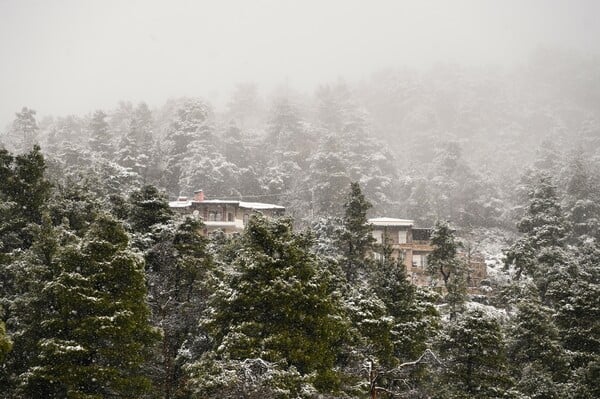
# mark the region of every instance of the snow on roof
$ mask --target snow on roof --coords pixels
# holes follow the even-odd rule
[[[368,219],[368,222],[375,226],[413,226],[414,222],[413,220],[384,217],[374,218]]]
[[[169,202],[169,207],[176,208],[182,208],[191,206],[192,201],[186,200],[184,201],[175,201]]]
[[[169,202],[169,206],[173,208],[181,208],[190,207],[193,203],[214,204],[229,204],[238,205],[242,208],[252,209],[256,210],[277,209],[285,210],[285,207],[277,205],[265,203],[251,202],[247,202],[231,200],[227,200],[211,199],[212,200],[194,201],[193,200],[175,201]]]
[[[258,210],[263,209],[285,209],[285,207],[277,205],[264,203],[252,202],[244,202],[240,201],[239,204],[240,207]]]
[[[238,204],[239,202],[240,201],[232,200],[228,200],[210,199],[206,199],[202,201],[192,201],[196,203],[216,204]]]

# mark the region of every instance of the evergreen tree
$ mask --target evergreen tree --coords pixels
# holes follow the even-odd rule
[[[455,240],[454,233],[447,223],[437,222],[431,235],[431,243],[433,247],[433,251],[428,255],[427,268],[434,282],[438,275],[442,277],[446,291],[445,300],[449,305],[452,319],[456,314],[462,307],[466,299],[467,267],[464,261],[458,258],[457,254],[460,244]]]
[[[43,306],[40,316],[40,321],[35,334],[35,349],[27,363],[27,370],[19,376],[23,397],[74,397],[87,398],[113,396],[136,397],[149,391],[149,383],[140,367],[146,358],[150,346],[158,336],[148,323],[149,312],[145,301],[146,291],[144,281],[143,262],[128,250],[128,236],[119,223],[107,215],[99,215],[83,239],[60,247],[54,257],[45,261],[49,272],[35,302]]]
[[[130,207],[129,212],[128,221],[133,232],[145,234],[149,232],[152,226],[158,224],[166,223],[172,219],[172,212],[168,204],[166,196],[160,192],[155,186],[147,185],[132,193],[129,198]]]
[[[568,226],[565,220],[556,192],[556,188],[548,176],[542,176],[530,194],[530,202],[527,212],[517,226],[523,236],[512,245],[506,253],[505,263],[507,267],[515,267],[517,280],[523,274],[533,279],[541,297],[545,301],[550,300],[546,294],[553,291],[559,293],[561,284],[566,280],[573,277],[568,271],[569,266],[565,249],[565,239],[568,232]],[[553,283],[560,286],[553,288]]]
[[[340,242],[344,259],[343,262],[343,268],[346,274],[348,281],[353,282],[357,279],[360,273],[365,271],[367,260],[367,254],[375,240],[372,235],[372,228],[367,219],[367,211],[371,208],[371,204],[367,201],[360,188],[360,186],[356,181],[350,184],[350,191],[344,204],[345,212],[343,219],[344,231],[341,233]]]
[[[389,315],[385,303],[380,299],[375,290],[367,285],[361,284],[356,287],[349,286],[344,296],[344,305],[352,323],[352,325],[356,330],[354,333],[355,337],[352,347],[355,355],[359,355],[362,359],[370,359],[385,367],[393,367],[397,362],[394,351],[394,318]]]
[[[41,214],[49,198],[51,186],[45,177],[46,164],[39,146],[35,146],[30,152],[15,157],[6,150],[0,149],[0,192],[0,212],[4,217],[0,223],[0,253],[6,253],[16,248],[27,248],[31,243],[31,235],[28,226],[41,223]]]
[[[463,314],[446,326],[446,330],[439,342],[440,357],[443,359],[444,367],[434,388],[433,398],[479,398],[483,399],[498,398],[505,398],[507,391],[511,384],[508,374],[504,345],[504,341],[499,323],[479,310],[471,310]]]
[[[100,156],[107,159],[113,155],[112,150],[111,137],[109,129],[109,125],[106,119],[107,115],[102,111],[98,109],[93,115],[90,121],[89,126],[90,135],[89,144],[90,149],[95,152]]]
[[[37,112],[24,106],[20,112],[16,113],[16,118],[13,123],[12,129],[17,141],[19,144],[17,148],[19,152],[24,152],[35,145],[37,142],[37,137],[39,129],[35,116]]]
[[[185,165],[184,159],[198,152],[207,154],[211,154],[212,142],[212,127],[209,123],[210,109],[205,103],[197,99],[188,99],[178,108],[174,119],[170,124],[165,142],[165,150],[167,162],[165,168],[162,184],[168,191],[172,195],[177,195],[181,190],[181,181],[180,183],[182,169]]]
[[[571,286],[568,295],[560,301],[556,318],[556,323],[559,329],[561,341],[564,348],[572,353],[572,358],[571,366],[575,373],[574,383],[577,393],[574,397],[581,398],[590,398],[597,397],[600,393],[597,382],[600,370],[600,284],[584,281],[579,281]]]
[[[205,323],[214,339],[214,347],[219,358],[237,360],[259,357],[269,362],[281,362],[288,367],[294,366],[302,376],[316,372],[316,384],[320,389],[331,390],[334,383],[333,370],[347,326],[341,314],[341,306],[331,292],[330,276],[320,268],[316,258],[310,252],[311,238],[304,234],[297,234],[292,231],[291,221],[287,219],[270,220],[259,215],[251,218],[243,236],[242,247],[233,263],[234,273],[230,275],[211,301],[211,310]]]
[[[201,222],[187,217],[177,226],[154,225],[153,244],[145,253],[148,281],[148,295],[154,325],[162,327],[163,333],[162,340],[157,348],[159,360],[155,366],[154,379],[165,399],[175,397],[184,389],[185,375],[182,369],[183,365],[197,360],[209,347],[205,332],[198,326],[198,321],[206,308],[209,292],[208,283],[212,266],[212,259],[208,252],[206,239],[201,233],[203,226]]]
[[[552,310],[543,306],[536,295],[532,295],[518,303],[516,315],[512,318],[508,332],[508,347],[507,352],[510,368],[516,381],[516,388],[522,393],[532,398],[563,398],[566,394],[564,384],[568,380],[569,372],[568,368],[569,358],[559,342],[559,333],[552,318]]]
[[[401,362],[411,361],[419,357],[427,348],[427,344],[434,335],[438,322],[438,315],[432,303],[420,302],[424,297],[409,280],[402,259],[396,259],[392,257],[392,251],[388,236],[385,233],[381,247],[382,255],[381,261],[375,262],[375,271],[370,277],[371,284],[386,306],[388,316],[393,318],[392,334],[394,346],[394,356]]]
[[[577,153],[570,161],[567,168],[567,177],[565,197],[565,208],[566,218],[572,227],[571,233],[569,239],[570,243],[581,243],[591,238],[600,239],[600,206],[599,202],[600,188],[600,182],[597,176],[594,172],[591,162],[585,160],[583,154]]]

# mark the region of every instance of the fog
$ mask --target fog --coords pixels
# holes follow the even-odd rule
[[[595,19],[600,13],[600,3],[593,1],[284,1],[63,1],[1,0],[0,8],[0,126],[7,126],[23,105],[37,110],[38,116],[83,113],[114,106],[118,101],[145,101],[156,107],[171,97],[204,96],[217,106],[226,101],[236,83],[255,82],[263,93],[284,82],[302,92],[312,93],[318,84],[341,78],[358,81],[385,67],[405,66],[423,69],[440,62],[470,66],[509,66],[525,62],[533,50],[540,47],[560,48],[583,53],[600,54],[600,27]]]

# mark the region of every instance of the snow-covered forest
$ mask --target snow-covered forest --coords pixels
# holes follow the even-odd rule
[[[248,30],[243,16],[216,4],[197,13],[198,4],[106,3],[106,10],[135,10],[111,17],[116,32],[131,24],[163,50],[157,57],[138,35],[134,46],[124,47],[90,18],[84,28],[72,23],[61,45],[41,40],[37,62],[24,62],[17,43],[30,36],[1,12],[15,16],[26,27],[78,13],[108,15],[95,3],[57,7],[50,17],[30,11],[49,7],[31,3],[21,9],[9,0],[0,6],[0,55],[14,55],[15,69],[0,65],[0,116],[13,115],[0,130],[0,399],[34,398],[261,399],[265,398],[600,399],[600,59],[597,53],[541,45],[512,63],[438,62],[414,67],[401,59],[351,75],[334,58],[348,62],[348,49],[358,48],[361,57],[382,43],[398,44],[393,36],[371,37],[368,29],[401,25],[426,28],[403,45],[410,57],[428,45],[442,55],[441,44],[424,34],[458,13],[437,3],[438,14],[414,8],[409,18],[352,1],[303,6],[284,1],[234,6],[256,17],[255,11],[271,10],[278,31],[258,34],[257,20],[269,27],[273,20],[261,15]],[[275,218],[253,213],[241,234],[207,233],[199,214],[176,212],[168,203],[201,189],[207,199],[233,200],[283,205],[286,216]],[[412,221],[428,232],[432,249],[424,266],[431,286],[414,286],[402,258],[397,259],[388,236],[374,237],[369,217]],[[286,78],[268,85],[258,75],[277,61],[311,54],[298,45],[314,21],[315,41],[301,42],[322,50],[323,64],[335,64],[340,76],[301,86]],[[111,105],[59,113],[47,110],[69,97],[99,99],[116,86],[101,87],[104,77],[128,67],[136,71],[124,80],[154,87],[184,82],[185,90],[164,91],[160,101],[135,94]],[[238,52],[259,63],[239,62],[256,80],[227,76],[233,88],[226,96],[206,89],[190,76],[233,67],[223,61],[225,54]],[[462,36],[441,28],[435,35],[459,41],[479,35],[497,56],[500,42],[488,25]],[[72,66],[73,80],[54,91],[44,85],[64,56]],[[6,82],[10,71],[18,83],[25,76],[41,95],[8,111],[6,97],[21,98],[28,85]],[[484,257],[488,273],[477,287],[468,286],[471,255]],[[580,0],[571,15],[542,14],[563,22],[596,15]],[[100,43],[120,49],[109,65],[88,51]],[[97,85],[77,84],[78,60],[85,59]],[[339,31],[351,44],[319,48]],[[528,31],[514,18],[515,32],[534,32],[539,20],[525,18]],[[264,54],[252,39],[274,36]],[[164,17],[149,18],[156,10],[177,21],[158,28]],[[312,54],[298,63],[313,68],[321,59]],[[154,63],[170,73],[149,79]],[[277,33],[289,41],[294,45],[275,49]],[[296,9],[295,20],[278,8],[280,3]],[[566,38],[573,25],[551,27]],[[482,2],[461,1],[473,12]],[[332,26],[319,33],[319,17]],[[224,34],[239,28],[248,38]],[[77,31],[85,38],[83,48],[77,48]],[[136,68],[131,53],[149,69]],[[50,31],[64,34],[57,21]],[[192,64],[193,74],[176,62]],[[199,65],[190,53],[203,56]]]
[[[597,62],[538,53],[529,66],[505,74],[442,66],[425,73],[391,69],[374,75],[370,82],[322,84],[309,98],[284,88],[265,99],[253,85],[239,85],[225,109],[215,109],[208,100],[185,98],[170,100],[157,109],[126,103],[87,114],[38,118],[36,111],[24,106],[3,134],[0,169],[2,341],[2,397],[74,397],[255,398],[270,397],[595,398],[600,350],[600,180],[600,137]],[[436,249],[428,258],[432,274],[443,267],[452,272],[443,290],[411,286],[401,263],[387,256],[371,261],[369,251],[387,251],[373,242],[366,217],[374,215],[413,217],[421,226],[435,226],[432,240]],[[167,199],[189,194],[201,187],[210,197],[266,201],[286,205],[288,217],[279,221],[255,216],[241,236],[201,236],[201,220],[174,216]],[[467,296],[464,263],[456,256],[460,247],[471,246],[489,257],[489,278],[482,283],[483,295]],[[565,93],[557,103],[547,81],[559,81],[581,90]],[[533,82],[526,74],[549,65],[547,75]]]

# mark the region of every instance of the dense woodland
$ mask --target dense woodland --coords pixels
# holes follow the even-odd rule
[[[336,82],[320,86],[309,96],[284,85],[266,97],[253,84],[240,84],[223,110],[199,98],[173,99],[160,108],[122,102],[114,109],[79,115],[42,118],[25,106],[0,138],[0,397],[7,398],[403,398],[598,398],[600,374],[600,83],[598,60],[553,52],[539,52],[521,67],[510,70],[480,70],[441,65],[424,72],[400,69],[381,71],[361,83]],[[272,202],[286,206],[288,217],[276,220],[255,215],[241,236],[200,236],[202,221],[173,215],[167,201],[198,189],[211,198]],[[420,226],[432,226],[434,250],[427,263],[432,275],[443,275],[443,289],[412,287],[400,260],[391,259],[389,244],[374,244],[366,218],[374,215],[415,219]],[[502,264],[494,264],[477,297],[466,293],[467,267],[458,252],[471,249],[488,251],[492,240]],[[367,255],[373,251],[382,255],[377,262]]]

